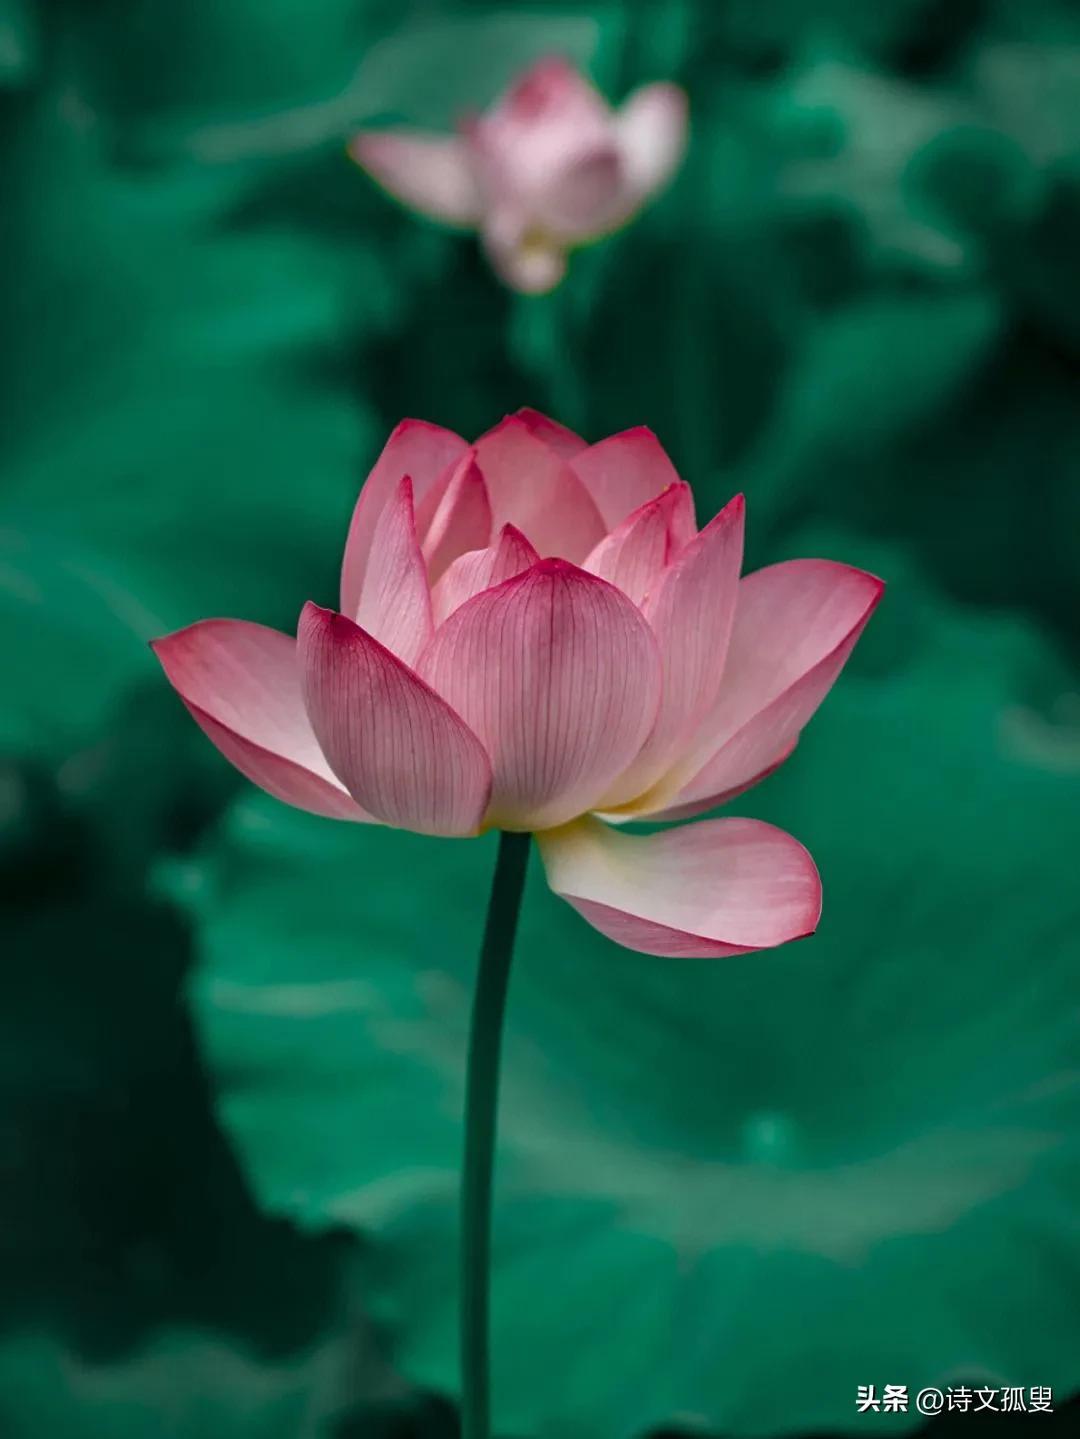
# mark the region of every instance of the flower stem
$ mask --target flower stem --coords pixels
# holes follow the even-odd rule
[[[490,1245],[493,1165],[495,1147],[501,1035],[511,961],[529,853],[530,836],[526,833],[502,832],[474,993],[467,1064],[464,1159],[461,1190],[460,1329],[462,1394],[462,1439],[490,1439],[489,1314]]]

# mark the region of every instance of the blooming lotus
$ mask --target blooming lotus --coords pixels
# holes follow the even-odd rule
[[[491,828],[536,834],[550,886],[596,928],[626,947],[661,956],[723,956],[773,946],[813,931],[820,912],[820,881],[811,857],[796,840],[768,823],[716,817],[644,835],[625,832],[625,822],[684,820],[738,795],[782,764],[839,673],[882,593],[882,582],[857,568],[822,560],[793,560],[741,577],[744,505],[739,495],[699,531],[691,492],[649,429],[635,428],[591,445],[538,413],[521,410],[471,444],[445,428],[409,419],[395,429],[361,490],[345,545],[339,610],[306,604],[294,637],[245,620],[208,619],[159,640],[153,646],[172,684],[209,738],[248,778],[283,801],[321,815],[445,836],[473,836]]]
[[[526,292],[547,292],[563,278],[568,250],[601,237],[626,222],[669,178],[679,163],[687,135],[685,94],[671,83],[650,84],[637,90],[615,111],[578,70],[560,59],[545,59],[528,69],[489,111],[464,123],[456,136],[389,130],[360,132],[351,142],[350,153],[360,166],[405,204],[439,221],[478,229],[493,266],[508,285]]]

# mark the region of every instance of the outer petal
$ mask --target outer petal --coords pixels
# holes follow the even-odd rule
[[[665,567],[684,546],[687,527],[693,528],[693,499],[688,485],[678,482],[631,514],[591,552],[582,568],[614,584],[639,606],[658,580]]]
[[[364,576],[355,622],[410,666],[430,639],[433,631],[430,593],[424,560],[416,534],[411,479],[406,475],[383,511],[375,528],[373,545]]]
[[[687,140],[687,102],[685,93],[673,84],[659,83],[645,86],[633,92],[616,114],[614,123],[627,184],[639,198],[644,198],[668,181],[682,160]]]
[[[467,835],[479,831],[490,793],[491,769],[484,747],[456,712],[388,650],[345,617],[308,602],[302,614],[298,635],[304,697],[315,733],[335,773],[370,812],[391,825],[430,834]]]
[[[505,525],[494,545],[467,553],[455,560],[434,588],[432,595],[435,623],[439,625],[468,599],[484,590],[492,588],[532,567],[540,559],[535,550],[525,537],[511,525]]]
[[[359,604],[364,572],[376,525],[383,510],[405,475],[411,476],[416,510],[422,511],[428,491],[439,482],[470,448],[461,437],[439,426],[422,421],[406,419],[395,428],[364,484],[354,510],[344,553],[341,580],[341,611],[350,617],[355,617]]]
[[[462,137],[403,131],[362,131],[349,143],[349,152],[354,161],[397,199],[428,217],[458,226],[471,226],[478,223],[481,202],[469,146]]]
[[[221,751],[248,779],[282,801],[329,818],[370,820],[345,791],[322,754],[303,704],[295,639],[259,624],[212,618],[154,641],[152,647],[168,678],[201,728]]]
[[[474,449],[488,486],[495,530],[509,522],[524,533],[541,556],[556,556],[579,563],[607,532],[595,504],[571,467],[552,447],[538,439],[527,422],[517,416],[509,416],[478,440]]]
[[[640,426],[611,436],[591,446],[573,458],[572,467],[590,494],[602,517],[606,532],[613,529],[643,504],[680,480],[677,471],[653,432],[646,427]]]
[[[713,806],[776,768],[791,751],[801,731],[832,686],[884,591],[883,582],[861,570],[828,561],[798,560],[767,567],[746,577],[740,584],[733,630],[722,687],[689,752],[637,812],[687,812],[687,807],[702,800]]]
[[[605,808],[622,804],[647,790],[679,756],[713,704],[721,683],[735,609],[743,547],[744,503],[742,495],[736,496],[680,554],[648,597],[643,610],[658,640],[663,666],[663,694],[654,729],[636,762],[619,780],[605,800]]]
[[[575,433],[537,410],[527,407],[522,407],[516,412],[516,416],[530,431],[535,437],[545,442],[564,458],[568,459],[588,448],[588,443]]]
[[[433,584],[453,560],[466,552],[487,547],[491,536],[491,507],[484,478],[471,452],[458,462],[440,499],[424,536],[422,548],[429,579]]]
[[[607,937],[632,950],[673,957],[720,957],[774,946],[813,933],[821,912],[821,885],[814,862],[802,845],[782,831],[758,820],[717,819],[641,837],[613,831],[596,819],[589,817],[537,838],[550,886]]]
[[[590,808],[635,756],[653,722],[659,694],[659,659],[653,637],[639,610],[614,587],[562,561],[548,560],[463,604],[441,627],[419,663],[420,671],[477,732],[490,754],[495,777],[489,822],[511,829],[538,829],[560,824]]]

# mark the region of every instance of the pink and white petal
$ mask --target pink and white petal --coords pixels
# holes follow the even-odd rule
[[[625,947],[649,954],[676,957],[722,957],[775,946],[813,933],[821,914],[821,884],[814,862],[803,846],[785,832],[760,821],[736,818],[712,820],[644,836],[618,833],[591,816],[558,830],[536,836],[550,886],[598,930]]]
[[[687,96],[679,87],[668,83],[657,83],[642,87],[631,94],[615,115],[614,124],[628,187],[641,199],[656,191],[672,177],[682,160],[687,142]]]
[[[556,556],[579,563],[605,535],[605,528],[597,508],[571,466],[548,444],[537,438],[527,422],[511,414],[484,435],[475,444],[477,459],[487,484],[492,507],[493,528],[497,530],[509,522],[522,532],[542,557]]]
[[[470,227],[479,223],[481,198],[469,145],[463,137],[404,131],[362,131],[350,141],[348,149],[352,159],[395,198],[426,216],[454,226]]]
[[[465,553],[486,547],[491,537],[491,508],[485,481],[473,454],[469,451],[454,469],[424,535],[422,549],[427,568],[429,581],[433,584],[454,560]]]
[[[293,637],[260,625],[236,620],[208,619],[154,641],[151,645],[168,678],[197,723],[226,758],[252,782],[284,802],[326,817],[364,821],[373,818],[358,807],[330,768],[316,740],[303,702],[296,642]]]
[[[785,763],[797,748],[797,737],[781,750],[769,763],[736,786],[706,793],[697,799],[683,798],[677,793],[666,803],[661,797],[670,793],[661,783],[653,800],[646,796],[626,812],[604,813],[602,817],[615,824],[636,820],[647,820],[651,822],[670,822],[693,818],[730,801],[765,780]],[[651,804],[663,804],[664,808],[652,808]]]
[[[490,755],[495,773],[489,822],[509,829],[530,830],[555,826],[591,808],[634,757],[651,727],[659,699],[660,665],[655,640],[639,610],[614,587],[561,560],[544,560],[524,573],[465,602],[439,629],[419,663],[420,672],[479,735]]]
[[[410,666],[430,639],[433,632],[431,601],[426,568],[416,533],[411,479],[406,475],[383,510],[375,529],[372,548],[365,571],[354,622]]]
[[[363,486],[353,513],[344,553],[341,578],[341,611],[350,617],[355,617],[359,603],[365,569],[376,525],[385,506],[391,500],[404,476],[411,476],[416,512],[422,513],[429,490],[448,478],[449,473],[470,447],[460,436],[439,426],[408,418],[396,426]]]
[[[482,235],[484,248],[494,271],[507,286],[521,293],[535,295],[550,293],[562,280],[568,267],[565,247],[552,239],[517,224],[509,225],[494,214],[484,225]]]
[[[643,610],[658,641],[663,667],[662,699],[654,728],[636,761],[620,779],[604,802],[604,809],[617,807],[648,791],[685,749],[687,743],[713,705],[721,683],[735,611],[743,549],[745,504],[739,494],[706,526],[665,571],[647,598]]]
[[[634,511],[673,484],[681,483],[677,471],[653,432],[646,427],[639,426],[611,436],[592,445],[572,459],[572,467],[593,499],[603,520],[605,532],[611,531]]]
[[[489,547],[464,554],[454,561],[433,588],[432,599],[435,625],[439,625],[466,601],[482,591],[494,587],[532,567],[540,559],[535,550],[525,537],[511,525],[505,525],[496,541]]]
[[[640,606],[676,552],[684,547],[687,517],[693,525],[693,502],[689,486],[678,482],[636,510],[596,547],[585,560],[582,568],[614,584]]]
[[[302,614],[297,638],[304,698],[313,729],[334,772],[363,807],[388,824],[422,833],[457,836],[479,832],[491,787],[491,766],[481,743],[457,713],[405,664],[347,617],[308,602]]]
[[[524,423],[535,437],[545,442],[564,458],[568,459],[588,448],[588,443],[575,433],[542,413],[529,407],[522,407],[516,413],[516,417]]]
[[[794,741],[830,689],[883,593],[884,585],[877,577],[850,566],[821,560],[792,560],[757,571],[741,580],[723,682],[695,737],[663,783],[664,808],[742,788]]]

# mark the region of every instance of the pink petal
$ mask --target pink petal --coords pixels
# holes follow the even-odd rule
[[[487,547],[491,536],[491,507],[484,478],[471,452],[462,457],[452,473],[425,533],[422,547],[430,582],[434,583],[455,559],[466,552]]]
[[[475,446],[477,458],[487,483],[495,531],[509,522],[524,533],[542,557],[555,556],[579,562],[593,549],[606,531],[595,505],[571,467],[558,453],[535,435],[527,422],[516,416],[509,416],[479,439]]]
[[[598,237],[625,217],[634,202],[628,193],[620,151],[612,135],[606,132],[590,144],[575,145],[574,150],[566,149],[560,163],[537,190],[532,201],[534,218],[542,229],[571,243]]]
[[[663,185],[673,174],[682,160],[687,140],[687,101],[685,93],[676,85],[660,83],[645,86],[633,92],[616,114],[614,122],[622,156],[625,176],[629,187],[642,199]]]
[[[796,560],[762,569],[744,578],[739,587],[734,626],[722,686],[689,752],[658,791],[647,810],[686,812],[688,806],[702,800],[713,806],[775,768],[790,751],[803,728],[831,688],[885,589],[878,578],[847,565],[815,560]]]
[[[640,506],[680,480],[674,466],[651,430],[642,426],[613,435],[591,446],[573,458],[572,466],[597,505],[607,532],[613,529]]]
[[[563,561],[546,559],[520,575],[467,601],[441,626],[419,663],[420,672],[470,724],[490,753],[495,776],[490,823],[513,829],[539,829],[559,824],[591,807],[633,758],[652,725],[659,694],[659,661],[653,637],[639,610],[615,588]]]
[[[532,567],[540,559],[526,538],[511,525],[505,525],[494,545],[465,554],[454,561],[433,589],[432,595],[435,623],[439,625],[468,599],[486,589],[492,588]]]
[[[395,428],[364,484],[355,507],[346,543],[341,576],[341,611],[350,617],[357,615],[364,573],[375,527],[384,508],[397,490],[404,475],[411,476],[416,510],[422,514],[428,491],[443,479],[469,448],[461,437],[439,426],[407,418]]]
[[[528,407],[522,407],[516,413],[516,417],[525,424],[533,435],[546,443],[566,460],[588,448],[587,442],[575,433],[540,412]]]
[[[335,773],[365,808],[392,826],[437,835],[475,835],[482,822],[491,786],[491,767],[480,741],[452,708],[388,650],[344,616],[308,603],[302,614],[297,638],[304,696],[315,734]]]
[[[620,945],[646,953],[674,957],[721,957],[775,946],[814,932],[821,910],[821,882],[811,856],[795,839],[770,825],[750,819],[711,820],[646,836],[627,835],[589,817],[557,831],[536,836],[550,886],[592,925]]]
[[[584,129],[607,122],[609,115],[608,106],[595,88],[573,64],[561,56],[545,56],[519,75],[488,119],[498,119],[525,127],[535,127],[540,121],[549,123],[554,119],[563,119]]]
[[[369,820],[348,795],[323,756],[304,707],[295,640],[290,636],[257,624],[234,620],[206,620],[154,641],[152,647],[169,680],[200,727],[230,762],[255,784],[286,803],[330,818]]]
[[[744,503],[742,495],[736,496],[681,553],[646,599],[644,613],[656,635],[663,664],[662,700],[654,729],[636,762],[621,778],[605,802],[605,808],[623,804],[646,791],[677,758],[714,703],[721,681],[735,610],[743,548]]]
[[[679,482],[635,511],[594,549],[584,562],[583,568],[614,584],[639,605],[659,578],[664,568],[685,545],[685,535],[693,526],[693,500],[689,486]]]
[[[371,553],[364,573],[361,594],[356,613],[356,623],[408,665],[412,664],[433,633],[431,602],[425,563],[416,534],[411,478],[405,476],[384,508],[375,528]]]
[[[798,742],[798,737],[787,745],[760,770],[751,774],[749,778],[732,788],[706,794],[702,797],[673,803],[661,809],[653,808],[660,801],[659,795],[669,792],[663,784],[659,785],[655,796],[648,796],[640,805],[632,807],[633,812],[613,813],[604,815],[610,822],[619,823],[634,819],[646,818],[651,822],[670,822],[693,818],[735,798],[765,780],[785,763],[796,749]]]
[[[609,107],[589,81],[571,65],[560,58],[540,61],[522,74],[500,101],[469,127],[467,136],[485,194],[504,200],[514,196],[536,220],[532,209],[554,179],[566,168],[567,160],[602,144],[614,150],[612,119]]]
[[[481,201],[469,146],[463,138],[404,131],[365,131],[354,137],[348,148],[353,160],[399,201],[429,217],[452,225],[469,226],[478,223]]]

